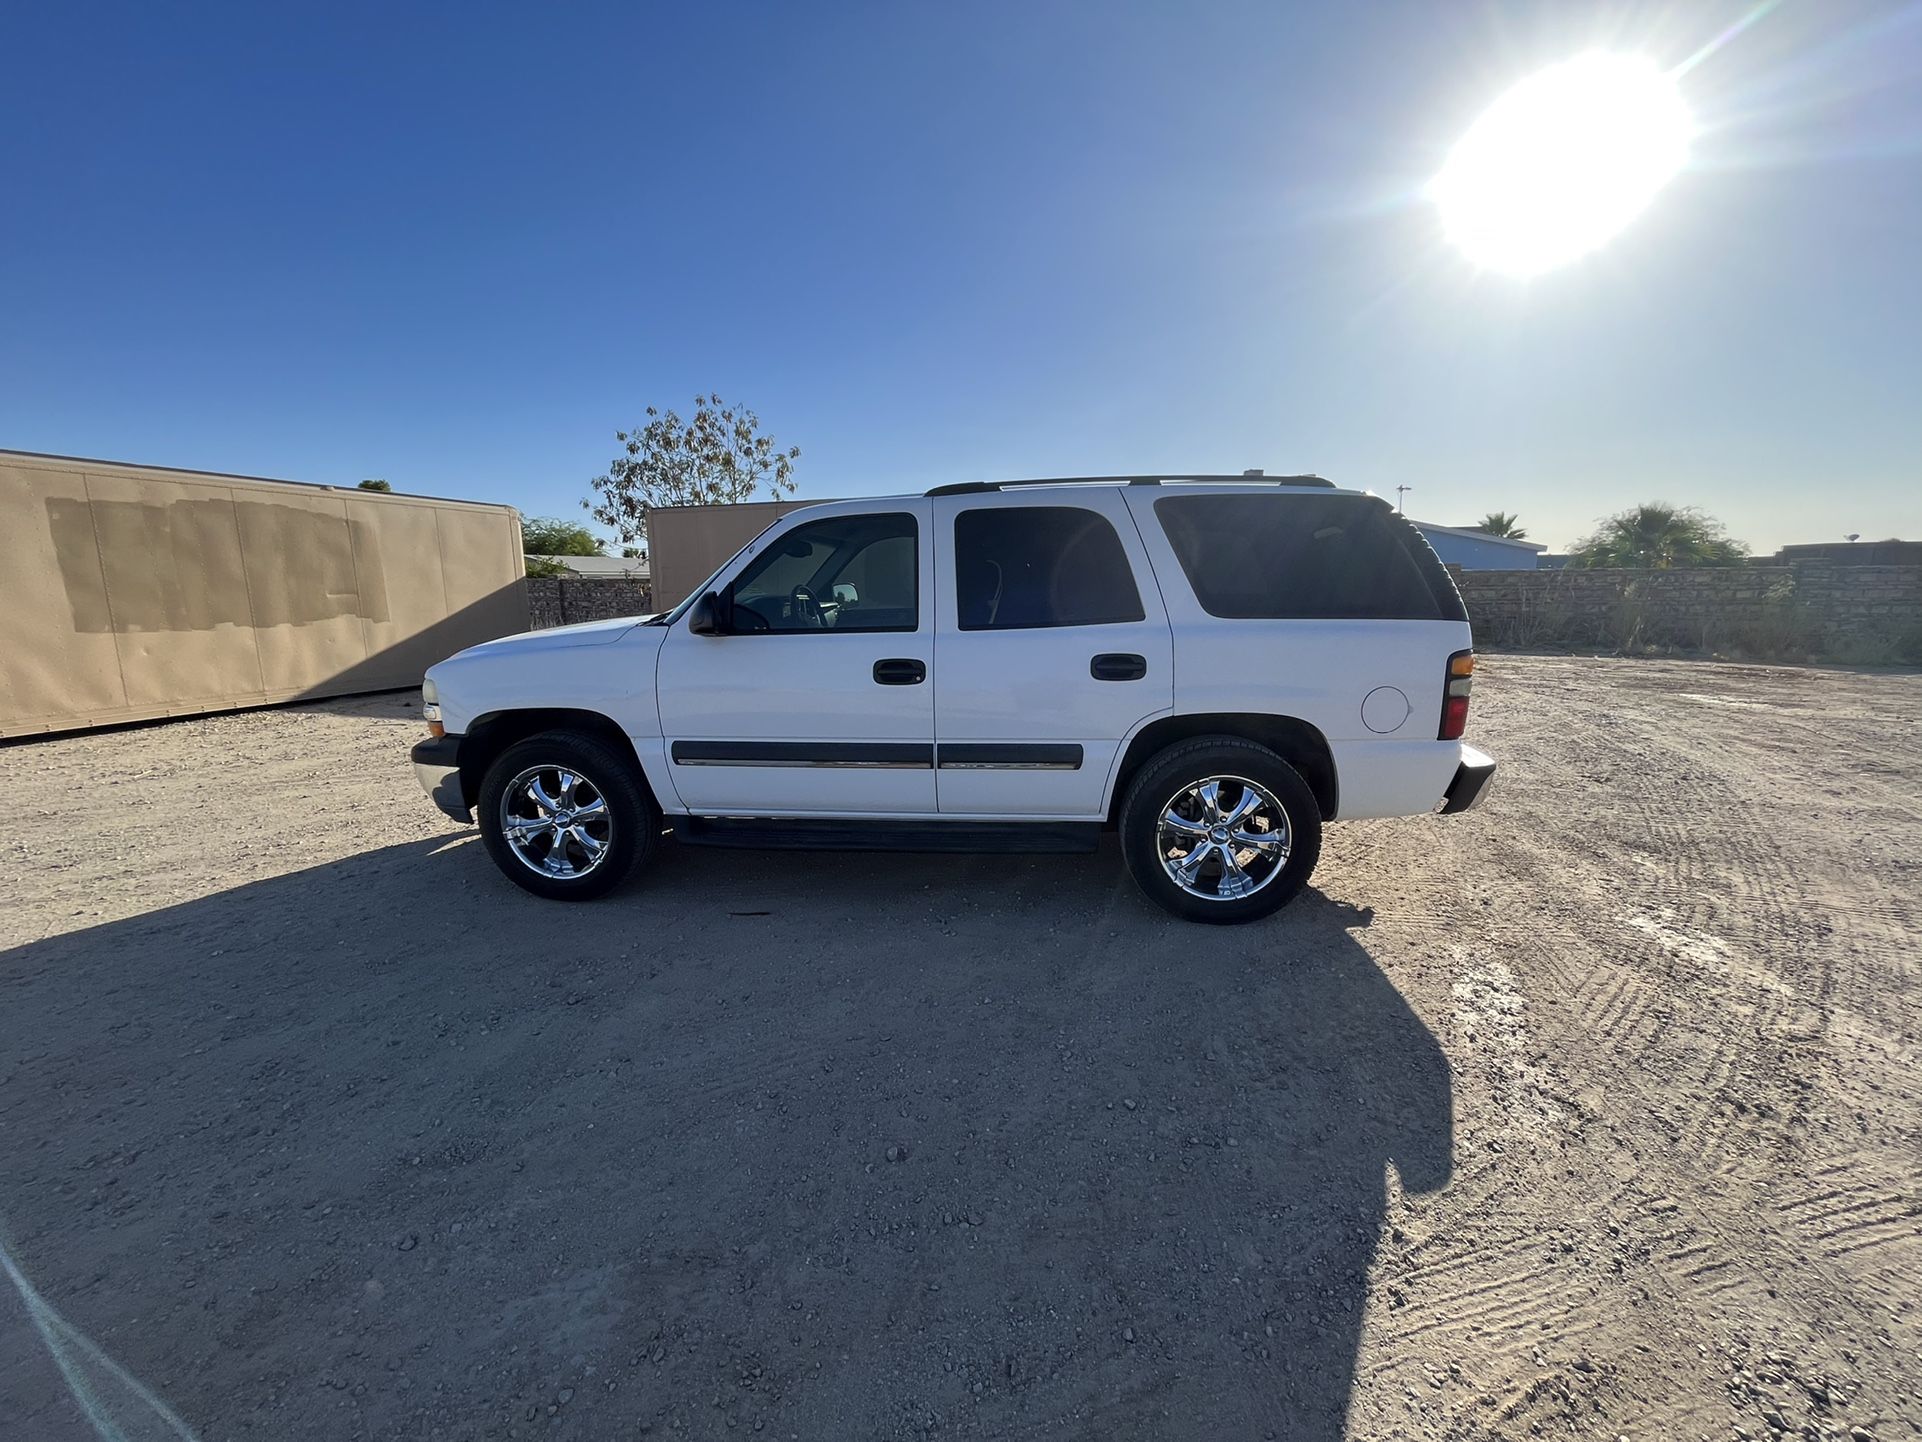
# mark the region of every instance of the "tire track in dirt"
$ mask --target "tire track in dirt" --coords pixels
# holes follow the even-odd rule
[[[1872,1160],[1914,1131],[1913,1088],[1891,1095],[1889,1072],[1839,1064],[1840,1033],[1884,1056],[1908,1056],[1917,1014],[1900,981],[1913,970],[1914,906],[1899,889],[1917,878],[1898,841],[1872,878],[1854,871],[1849,830],[1817,826],[1820,846],[1783,844],[1816,804],[1772,748],[1775,707],[1701,708],[1717,725],[1677,728],[1672,700],[1661,687],[1614,688],[1612,666],[1495,657],[1486,691],[1499,698],[1509,668],[1530,673],[1526,725],[1507,730],[1501,702],[1482,713],[1503,770],[1489,801],[1424,861],[1376,923],[1474,987],[1499,960],[1532,1031],[1519,1066],[1491,1062],[1458,1024],[1453,1035],[1465,1145],[1483,1145],[1480,1112],[1503,1150],[1493,1167],[1464,1166],[1451,1194],[1469,1242],[1498,1197],[1522,1197],[1556,1240],[1404,1258],[1383,1276],[1406,1300],[1378,1322],[1381,1386],[1408,1385],[1453,1436],[1587,1435],[1619,1374],[1636,1370],[1628,1339],[1728,1335],[1727,1355],[1744,1354],[1746,1329],[1769,1317],[1840,1375],[1850,1371],[1831,1338],[1885,1328],[1900,1305],[1883,1277],[1922,1283],[1912,1191]],[[1733,1405],[1724,1358],[1704,1354],[1697,1364],[1648,1379],[1619,1418],[1725,1436]],[[1895,1109],[1899,1132],[1854,1149],[1835,1122],[1852,1071],[1869,1070],[1877,1110]],[[1431,1400],[1394,1354],[1425,1349],[1462,1355],[1460,1387],[1480,1394],[1473,1409]],[[1795,1212],[1797,1179],[1833,1165],[1838,1146],[1872,1183]],[[1914,774],[1899,797],[1880,790],[1878,809],[1922,821]],[[1569,777],[1605,794],[1605,804],[1570,804]],[[1586,1347],[1607,1354],[1572,1373],[1568,1356]],[[1551,1252],[1565,1247],[1578,1266],[1558,1265]],[[1502,917],[1522,904],[1525,925]]]
[[[1922,1270],[1922,1174],[1891,1179],[1865,1175],[1856,1163],[1846,1162],[1825,1167],[1804,1184],[1806,1194],[1778,1204],[1778,1215],[1794,1226],[1823,1257],[1834,1260],[1865,1253],[1877,1254],[1863,1259],[1861,1265],[1885,1265],[1907,1271]]]

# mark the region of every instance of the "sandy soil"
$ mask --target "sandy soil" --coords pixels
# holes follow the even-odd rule
[[[569,909],[520,894],[417,793],[403,754],[418,730],[411,699],[391,696],[0,748],[10,854],[0,880],[0,1173],[0,1436],[91,1438],[85,1409],[129,1439],[726,1436],[1665,1438],[1922,1437],[1922,676],[1511,656],[1487,664],[1470,731],[1504,766],[1489,802],[1468,816],[1335,826],[1312,893],[1253,929],[1185,927],[1137,898],[1110,847],[1093,858],[948,858],[675,852],[608,903]]]

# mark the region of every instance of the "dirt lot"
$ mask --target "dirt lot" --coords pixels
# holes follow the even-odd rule
[[[766,1436],[1639,1438],[1922,1437],[1922,676],[1514,657],[1487,665],[1471,731],[1504,765],[1489,802],[1466,817],[1335,826],[1313,892],[1273,921],[1238,930],[1181,925],[1137,898],[1114,856],[998,859],[679,852],[606,904],[561,908],[518,893],[416,791],[403,752],[418,731],[411,698],[385,697],[0,748],[10,825],[0,920],[0,1221],[15,1287],[0,1287],[0,1435],[91,1439],[81,1401],[128,1439]]]

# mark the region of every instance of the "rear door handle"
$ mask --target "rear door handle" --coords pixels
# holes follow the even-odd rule
[[[1144,656],[1132,653],[1106,653],[1093,656],[1090,665],[1090,673],[1096,680],[1113,681],[1123,681],[1141,679],[1147,675],[1147,664]]]
[[[888,658],[876,661],[873,668],[873,678],[876,683],[886,685],[910,685],[922,683],[926,677],[926,665],[921,660],[909,658]]]

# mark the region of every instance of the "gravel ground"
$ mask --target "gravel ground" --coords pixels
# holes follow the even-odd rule
[[[608,903],[557,907],[517,892],[416,791],[403,754],[419,729],[412,697],[388,696],[0,748],[10,848],[0,908],[0,1160],[0,1435],[34,1439],[121,1438],[900,1437],[1912,1438],[1922,1435],[1922,961],[1922,675],[1506,656],[1486,663],[1471,732],[1504,766],[1487,803],[1467,816],[1335,826],[1313,891],[1274,920],[1238,930],[1181,925],[1136,896],[1115,856],[1022,859],[675,851]]]

